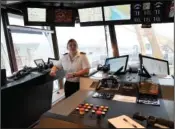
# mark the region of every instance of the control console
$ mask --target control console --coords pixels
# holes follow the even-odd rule
[[[103,93],[105,92],[101,93],[95,92],[92,97],[95,98],[105,99],[112,100],[115,94],[113,93]]]
[[[86,117],[92,119],[103,119],[106,115],[109,109],[109,107],[104,105],[95,105],[87,103],[81,103],[83,104],[79,104],[76,108],[70,115],[72,115],[76,117],[80,117],[82,118]]]

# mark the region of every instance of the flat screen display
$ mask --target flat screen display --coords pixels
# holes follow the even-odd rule
[[[171,5],[169,7],[169,17],[172,18],[173,18],[175,13],[174,10],[174,1],[172,1]]]
[[[54,22],[57,23],[72,23],[73,21],[73,10],[69,9],[55,9],[55,17]]]
[[[28,20],[30,22],[46,22],[46,9],[44,8],[27,8]]]
[[[95,21],[99,22],[97,21],[103,21],[102,8],[103,7],[95,7],[93,8],[88,8],[78,9],[79,16],[80,20],[80,22],[97,22]]]
[[[121,72],[125,72],[127,66],[127,62],[128,58],[127,56],[122,56],[124,57],[112,58],[107,58],[105,64],[106,65],[110,64],[110,72],[114,73],[114,72],[118,71],[123,65],[123,70],[122,68]]]
[[[150,58],[146,57],[142,57],[142,65],[145,67],[149,74],[164,75],[168,75],[169,73],[168,62],[167,61],[163,61]]]
[[[122,20],[130,20],[131,18],[131,9],[130,5],[116,5],[114,6],[108,6],[104,7],[104,9],[105,21],[109,21]]]

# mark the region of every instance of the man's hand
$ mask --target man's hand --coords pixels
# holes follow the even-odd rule
[[[51,68],[50,75],[50,76],[55,77],[56,76],[57,68],[58,67],[54,66]]]
[[[75,74],[71,73],[68,73],[66,76],[67,79],[75,77],[73,75]]]
[[[51,70],[50,72],[50,76],[55,77],[56,75],[56,71],[55,70]]]

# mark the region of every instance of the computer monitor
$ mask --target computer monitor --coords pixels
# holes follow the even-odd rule
[[[153,74],[158,75],[169,75],[169,65],[168,61],[164,60],[151,57],[142,55],[141,54],[139,55],[140,61],[140,67],[142,71],[142,66],[144,66],[144,67],[148,72],[150,75],[155,75]]]
[[[48,58],[48,63],[47,61],[48,64],[53,63],[53,65],[56,65],[58,61],[57,59],[53,58]]]
[[[84,8],[78,9],[78,11],[80,19],[80,23],[85,22],[92,22],[99,21],[103,21],[102,8],[103,7],[95,7],[91,8]]]
[[[45,63],[43,59],[38,59],[34,60],[34,62],[38,68],[40,65],[45,66]]]
[[[121,73],[125,73],[126,71],[127,66],[128,62],[129,55],[128,57],[128,55],[124,55],[124,56],[115,57],[111,58],[107,58],[105,62],[105,66],[106,65],[110,64],[110,71],[108,72],[113,73],[114,73],[118,71],[119,69],[123,67],[123,69],[119,72]]]
[[[46,22],[46,8],[27,8],[28,20],[30,22]]]
[[[104,8],[105,21],[109,21],[122,20],[130,20],[131,18],[131,5],[129,4],[125,5],[120,5],[106,6]]]

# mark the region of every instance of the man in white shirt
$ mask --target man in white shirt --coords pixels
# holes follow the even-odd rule
[[[65,94],[66,98],[70,96],[74,93],[79,90],[80,86],[79,81],[79,77],[85,75],[89,73],[90,65],[87,57],[85,53],[81,52],[78,51],[78,46],[77,42],[73,39],[70,39],[67,44],[67,48],[69,51],[69,53],[64,54],[64,55],[51,70],[50,75],[52,76],[56,76],[56,71],[63,68],[66,72],[66,81],[64,86]]]

